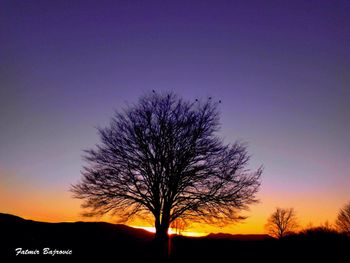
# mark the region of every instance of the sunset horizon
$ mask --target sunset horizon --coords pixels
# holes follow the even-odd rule
[[[213,225],[195,223],[187,227],[185,231],[203,233],[207,234],[214,233],[245,234],[267,234],[265,227],[267,220],[270,215],[277,207],[286,208],[292,207],[296,210],[300,225],[299,230],[312,226],[321,226],[327,223],[334,225],[339,209],[345,204],[347,199],[335,198],[335,200],[329,200],[329,197],[323,197],[328,201],[318,202],[315,206],[312,200],[308,200],[303,196],[290,200],[285,198],[280,202],[275,202],[269,198],[268,194],[266,198],[261,197],[264,192],[263,188],[258,195],[260,199],[260,203],[251,206],[249,211],[243,211],[242,214],[248,216],[247,219],[221,227]],[[24,210],[15,210],[17,207],[11,204],[12,197],[7,189],[1,189],[2,194],[0,199],[3,203],[1,212],[16,215],[31,220],[47,222],[77,222],[75,221],[98,222],[119,223],[134,227],[145,228],[154,227],[153,223],[135,219],[130,222],[121,222],[111,216],[105,216],[94,218],[85,217],[81,215],[81,201],[72,199],[72,194],[67,190],[65,194],[65,198],[70,205],[69,207],[55,201],[56,206],[64,208],[61,212],[55,207],[49,206],[53,202],[49,199],[45,200],[42,199],[43,193],[33,193],[34,199],[26,199],[24,196],[16,205]],[[320,196],[314,199],[322,200],[322,196]],[[303,204],[298,206],[298,201]],[[280,196],[284,196],[282,192]],[[265,200],[265,205],[262,204]],[[33,202],[36,203],[33,207]],[[333,205],[334,202],[337,206]]]
[[[311,231],[323,231],[347,244],[348,224],[339,221],[350,221],[350,76],[348,72],[350,68],[350,2],[345,0],[327,1],[243,1],[109,1],[28,1],[6,0],[1,5],[0,50],[0,212],[39,222],[105,222],[125,225],[154,232],[155,250],[169,256],[164,246],[176,223],[184,236],[202,237],[212,233],[225,233],[235,235],[271,235],[273,241],[263,241],[266,248],[279,246],[278,240],[293,233],[290,246],[298,247]],[[78,228],[59,225],[54,231],[59,236],[57,244],[64,247],[66,240],[61,234],[67,231],[72,237],[67,246],[83,254],[96,245],[99,255],[114,234],[119,247],[135,246],[147,254],[140,244],[149,237],[127,236],[101,226]],[[190,249],[202,246],[222,248],[214,241],[192,242],[190,238],[179,237],[174,258],[183,258],[186,253],[197,254]],[[40,244],[55,244],[56,236],[36,235],[37,227],[28,224],[28,230]],[[272,230],[273,220],[284,216],[292,221],[291,228]],[[30,246],[32,240],[18,232],[15,236],[7,235],[13,247],[22,241]],[[87,228],[93,232],[92,239],[101,236],[102,242],[87,249],[89,236],[82,234]],[[14,222],[0,219],[0,228],[16,227]],[[232,244],[227,241],[227,252]]]

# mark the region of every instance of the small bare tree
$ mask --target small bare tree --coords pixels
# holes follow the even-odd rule
[[[269,217],[267,223],[265,227],[270,235],[275,237],[277,238],[281,238],[293,232],[297,229],[298,225],[298,221],[296,215],[295,210],[292,208],[285,209],[281,208],[277,208],[275,212]]]
[[[348,235],[350,235],[350,202],[348,202],[339,212],[336,221],[336,226],[339,231]]]
[[[187,224],[188,223],[184,220],[180,218],[175,219],[171,224],[170,227],[174,230],[176,234],[181,235],[186,228]]]
[[[154,92],[141,98],[138,104],[131,106],[120,113],[116,113],[108,127],[99,129],[101,142],[93,149],[86,151],[85,158],[88,164],[82,172],[82,180],[71,188],[75,197],[85,200],[82,207],[89,209],[86,215],[93,216],[111,213],[126,219],[144,213],[153,215],[156,229],[156,240],[168,240],[167,232],[171,223],[180,218],[212,223],[233,222],[242,218],[237,213],[257,201],[255,196],[260,184],[261,169],[252,172],[247,169],[249,157],[244,145],[237,143],[226,146],[216,133],[219,129],[219,117],[216,103],[210,97],[204,104],[198,101],[188,102],[171,93],[161,95]]]

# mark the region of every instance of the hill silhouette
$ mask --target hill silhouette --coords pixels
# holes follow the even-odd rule
[[[154,234],[144,230],[134,228],[124,225],[99,222],[48,223],[28,220],[12,215],[0,213],[0,237],[1,247],[0,262],[7,258],[21,258],[26,260],[30,257],[35,258],[39,257],[63,259],[67,258],[82,259],[90,259],[95,258],[100,260],[115,259],[115,261],[140,262],[157,261],[157,252],[153,242]],[[171,254],[168,261],[175,262],[208,262],[208,260],[225,262],[243,259],[248,262],[262,261],[267,260],[271,262],[280,262],[281,257],[298,262],[306,260],[327,259],[331,262],[348,256],[348,251],[350,247],[350,238],[336,233],[324,233],[321,228],[312,231],[290,236],[281,240],[275,239],[267,235],[236,235],[221,233],[213,234],[203,237],[187,237],[174,235],[170,239]],[[32,251],[39,250],[40,254],[34,255],[16,255],[16,248],[22,248],[22,251],[28,250]],[[57,254],[53,256],[42,252],[46,247],[54,254],[54,250],[61,251],[72,250],[71,254]]]
[[[131,255],[135,258],[144,258],[150,256],[150,245],[153,238],[153,234],[145,230],[129,227],[125,225],[100,222],[53,223],[39,222],[25,219],[12,215],[0,213],[0,223],[1,243],[5,245],[5,256],[16,256],[15,248],[20,248],[32,250],[40,249],[40,256],[45,257],[52,256],[48,254],[42,255],[42,249],[47,248],[61,250],[72,249],[72,256],[76,258],[100,257],[107,258],[113,253],[117,254],[121,257],[128,257]],[[20,254],[16,257],[27,257]],[[67,255],[55,255],[61,257]]]
[[[219,233],[211,233],[206,236],[207,238],[216,239],[225,239],[243,241],[253,241],[264,240],[268,240],[272,239],[272,237],[266,234],[237,234]]]

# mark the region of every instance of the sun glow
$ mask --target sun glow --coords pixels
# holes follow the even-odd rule
[[[171,235],[177,234],[180,235],[187,236],[198,237],[205,236],[209,233],[201,232],[186,231],[182,231],[179,233],[176,229],[170,228],[169,227],[168,234]],[[140,229],[143,229],[152,233],[154,233],[156,232],[154,227],[146,226],[130,226],[132,227]]]

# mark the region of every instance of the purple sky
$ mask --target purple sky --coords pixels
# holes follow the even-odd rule
[[[135,101],[143,94],[153,89],[157,91],[173,91],[188,99],[212,97],[222,100],[222,134],[228,143],[239,139],[249,143],[249,151],[252,155],[251,168],[264,164],[264,169],[261,207],[268,203],[264,198],[269,195],[274,202],[264,208],[281,205],[294,206],[298,210],[301,193],[308,193],[310,200],[327,204],[327,200],[333,200],[329,205],[337,211],[349,198],[350,178],[350,1],[102,1],[8,1],[1,2],[0,9],[0,177],[11,194],[21,185],[67,195],[67,189],[80,178],[82,150],[93,146],[98,140],[94,126],[105,126],[115,110]]]

